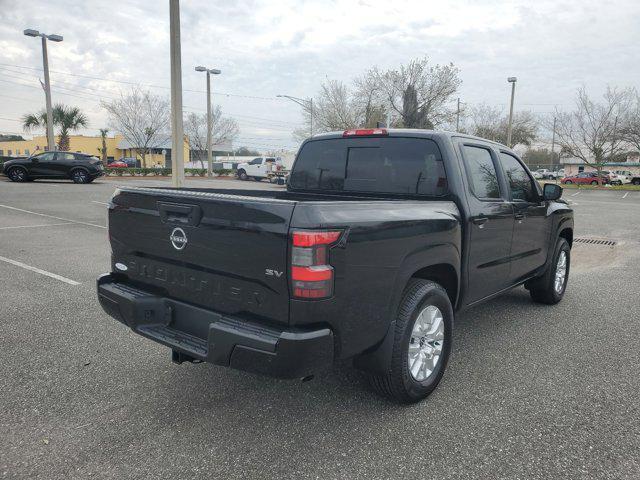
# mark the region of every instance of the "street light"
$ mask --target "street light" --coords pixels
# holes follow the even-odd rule
[[[515,86],[517,81],[517,77],[508,77],[507,81],[512,85],[511,93],[510,108],[509,118],[508,122],[507,141],[507,146],[511,149],[512,129],[513,110],[514,104]]]
[[[276,95],[276,97],[282,98],[286,98],[293,101],[298,104],[306,108],[308,107],[310,111],[310,135],[313,136],[313,98],[308,99],[304,99],[287,95]]]
[[[172,145],[171,155],[172,167],[172,186],[175,188],[182,188],[184,184],[184,155],[183,151],[184,145],[183,113],[182,104],[182,80],[181,57],[180,20],[180,9],[179,0],[169,0],[170,28],[170,54],[171,76],[171,111]]]
[[[221,74],[221,70],[217,69],[209,69],[203,66],[196,66],[194,71],[207,73],[206,79],[207,83],[207,152],[208,164],[207,173],[208,177],[212,177],[212,122],[211,101],[210,74],[218,75]]]
[[[46,40],[48,39],[54,42],[59,42],[63,41],[63,36],[55,34],[48,35],[33,29],[26,29],[22,32],[27,36],[34,37],[41,37],[45,83],[44,87],[45,91],[46,105],[46,116],[47,118],[46,127],[48,151],[55,150],[55,144],[53,130],[53,118],[51,98],[49,74],[48,62],[47,45]]]

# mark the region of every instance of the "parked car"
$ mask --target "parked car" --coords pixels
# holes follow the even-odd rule
[[[140,162],[137,158],[133,157],[122,157],[117,161],[120,162],[124,163],[130,168],[136,168],[140,166]]]
[[[539,169],[533,172],[533,174],[534,178],[539,179],[553,179],[557,178],[557,173],[547,169]]]
[[[567,284],[573,235],[573,211],[561,197],[562,187],[551,183],[541,188],[516,154],[505,146],[475,137],[425,130],[375,128],[317,135],[302,143],[285,191],[119,187],[110,201],[108,226],[112,252],[111,272],[97,279],[97,294],[104,311],[143,336],[170,347],[174,363],[201,361],[286,378],[304,378],[351,358],[357,367],[369,372],[376,389],[404,403],[424,399],[442,379],[451,349],[454,314],[524,283],[534,301],[552,305],[562,300]]]
[[[280,158],[272,157],[257,157],[249,162],[243,163],[239,163],[237,167],[237,176],[242,180],[247,180],[250,178],[260,181],[265,178],[269,178],[269,173],[273,170],[282,168],[282,162]]]
[[[11,180],[15,182],[21,182],[45,178],[53,179],[58,178],[62,179],[67,178],[71,179],[76,183],[89,183],[99,176],[103,175],[104,169],[102,162],[97,157],[82,153],[53,151],[44,152],[25,158],[18,158],[5,162],[3,166],[3,173]]]
[[[107,164],[107,168],[129,168],[129,166],[126,162],[119,160],[118,160]]]
[[[610,183],[609,177],[603,174],[603,175],[600,179],[597,172],[581,172],[579,174],[562,178],[561,183],[564,184],[580,184],[601,185],[605,185]]]
[[[610,177],[612,176],[615,178],[610,178],[612,184],[621,185],[625,184],[632,183],[633,175],[630,171],[616,170],[618,171],[610,172]]]

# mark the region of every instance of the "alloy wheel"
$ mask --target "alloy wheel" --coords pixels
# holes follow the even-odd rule
[[[414,324],[409,342],[408,355],[408,364],[409,370],[414,380],[421,382],[427,379],[435,370],[440,359],[444,343],[444,322],[443,315],[439,308],[433,305],[429,305],[422,310],[418,315]]]
[[[564,288],[566,276],[567,268],[567,256],[566,251],[562,250],[559,255],[557,261],[555,274],[554,285],[554,289],[557,294],[561,294]]]

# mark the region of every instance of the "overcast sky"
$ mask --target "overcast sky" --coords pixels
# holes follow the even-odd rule
[[[555,105],[569,110],[576,88],[584,84],[593,95],[600,95],[607,85],[640,87],[640,0],[539,0],[533,1],[427,0],[337,0],[333,1],[187,0],[181,1],[183,89],[185,110],[205,111],[205,75],[193,71],[193,66],[201,64],[224,71],[213,80],[214,102],[240,123],[241,133],[236,145],[246,145],[264,150],[282,146],[295,147],[290,133],[301,121],[300,107],[275,95],[313,96],[325,78],[348,81],[373,66],[392,68],[417,57],[428,56],[433,63],[453,63],[459,67],[463,83],[460,93],[462,102],[507,106],[509,91],[506,76],[518,76],[516,108],[550,113]],[[147,84],[156,93],[169,95],[170,76],[168,0],[152,1],[0,0],[0,132],[21,132],[19,117],[44,107],[44,95],[40,86],[42,62],[39,40],[21,34],[26,27],[63,35],[63,43],[48,43],[53,101],[80,106],[89,115],[90,127],[85,133],[94,133],[106,124],[106,117],[98,103],[130,85],[113,81]]]

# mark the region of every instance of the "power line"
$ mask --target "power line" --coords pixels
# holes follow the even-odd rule
[[[50,72],[65,75],[90,79],[97,81],[119,83],[134,86],[144,86],[150,88],[170,89],[170,87],[159,85],[147,84],[122,80],[108,79],[86,75],[69,73],[69,72],[50,70]],[[236,97],[241,98],[256,99],[273,101],[277,101],[277,98],[257,96],[237,94],[226,92],[214,92],[213,95],[219,96]],[[26,69],[38,71],[42,71],[42,68],[24,66],[20,65],[0,63],[1,66]],[[195,93],[207,93],[201,90],[182,89],[185,91]]]
[[[88,92],[79,92],[81,95],[77,93],[69,93],[72,89],[66,87],[58,86],[57,83],[64,83],[75,87],[79,87],[75,85],[64,82],[57,82],[52,85],[52,89],[58,93],[92,101],[95,101],[93,97],[100,99],[105,98],[116,100],[119,98],[110,95],[102,94],[96,94]],[[277,126],[298,126],[298,122],[289,122],[281,120],[276,120],[267,118],[227,112],[225,116],[237,119],[243,121],[242,118],[252,119],[269,122],[269,127]],[[0,81],[30,88],[40,89],[39,87],[19,82],[13,82],[9,80],[0,79]],[[184,110],[195,113],[199,112],[203,113],[206,110],[193,107],[185,106]],[[18,80],[23,80],[23,77],[17,77],[5,74],[7,77]],[[88,87],[80,87],[93,91],[99,92],[99,90]],[[290,131],[291,127],[286,128]],[[259,125],[264,127],[264,124]]]

